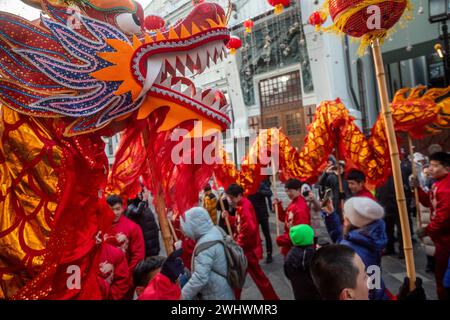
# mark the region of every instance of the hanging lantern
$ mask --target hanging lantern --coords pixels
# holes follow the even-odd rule
[[[290,2],[290,0],[268,0],[268,3],[272,6],[274,7],[274,13],[277,15],[281,13],[285,7],[289,6]]]
[[[235,54],[236,50],[240,48],[242,46],[242,42],[240,38],[235,36],[231,36],[229,41],[228,42],[226,46],[230,50],[230,54]]]
[[[308,22],[310,25],[315,26],[317,32],[318,31],[319,31],[321,25],[325,22],[327,17],[325,13],[317,11],[314,11],[310,16]]]
[[[165,25],[165,20],[162,18],[158,16],[154,15],[150,15],[146,17],[144,23],[145,28],[150,31],[154,30],[158,30],[162,29]]]
[[[325,29],[325,31],[331,31],[340,33],[344,33],[352,37],[361,38],[361,44],[359,52],[361,54],[373,39],[378,39],[382,42],[388,35],[388,31],[402,18],[409,21],[412,17],[411,12],[411,4],[409,0],[390,0],[386,1],[374,0],[329,0],[324,6],[328,6],[328,10],[334,23],[331,27]],[[406,9],[407,14],[403,15]]]
[[[254,22],[250,19],[246,19],[248,20],[244,21],[243,26],[244,26],[247,33],[251,33],[252,31],[253,25],[254,27]]]

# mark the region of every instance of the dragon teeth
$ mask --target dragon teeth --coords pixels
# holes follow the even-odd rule
[[[176,58],[178,57],[174,56],[170,56],[170,57],[165,58],[166,60],[173,69],[176,69]]]
[[[204,98],[202,99],[202,103],[208,106],[212,105],[215,99],[215,92],[216,91],[210,90]]]
[[[201,51],[198,55],[198,59],[200,63],[199,70],[200,68],[199,72],[202,73],[206,68],[207,67],[208,53],[204,51]]]
[[[170,77],[168,78],[162,83],[161,84],[162,86],[170,88],[169,87],[171,86],[171,82],[172,80]]]
[[[202,92],[200,89],[192,98],[197,101],[202,101]]]
[[[172,85],[172,90],[179,92],[181,92],[181,87],[182,85],[180,80],[178,83],[176,83],[173,87]]]
[[[220,99],[216,99],[212,105],[211,104],[211,108],[216,109],[214,110],[219,110],[220,104]]]

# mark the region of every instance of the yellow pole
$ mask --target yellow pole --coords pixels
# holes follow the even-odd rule
[[[225,220],[229,236],[230,235],[234,240],[233,234],[229,220],[228,216],[227,218],[226,216]],[[226,211],[225,208],[222,197],[223,195],[221,192],[219,195],[219,200],[222,212]],[[219,193],[219,188],[215,175],[213,175],[213,179],[215,186],[216,189]]]
[[[411,236],[405,196],[403,186],[398,148],[388,94],[384,66],[379,40],[375,39],[371,43],[378,86],[383,118],[390,152],[390,156],[396,196],[400,219],[406,265],[406,271],[410,281],[410,289],[413,290],[415,286],[416,277]]]
[[[168,225],[169,227],[175,242],[179,242],[177,241],[179,240],[177,236],[174,228],[171,219],[167,219],[168,223]],[[172,214],[173,216],[173,211]]]
[[[173,252],[173,248],[174,240],[172,236],[168,220],[166,215],[167,211],[163,193],[161,189],[161,184],[157,181],[152,181],[154,193],[155,205],[155,210],[157,214],[161,230],[161,233],[167,255]],[[151,164],[148,158],[148,153],[147,149],[148,143],[148,136],[146,135],[147,131],[145,129],[141,134],[143,146],[147,152],[146,163],[148,168],[152,173],[155,170]]]
[[[272,178],[273,192],[275,199],[277,199],[278,200],[276,184],[276,173],[274,160],[272,157],[271,161],[272,171]],[[279,219],[278,204],[275,205],[276,223],[276,233],[277,237],[280,236],[279,225]]]

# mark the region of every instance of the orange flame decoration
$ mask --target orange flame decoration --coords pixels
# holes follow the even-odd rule
[[[244,158],[240,170],[236,169],[232,163],[215,167],[215,173],[221,185],[226,185],[232,182],[240,183],[250,193],[255,192],[264,176],[260,176],[265,160],[260,158],[260,154],[266,154],[265,150],[260,149],[265,142],[267,150],[277,150],[279,154],[278,161],[280,173],[280,179],[284,181],[289,178],[296,178],[303,181],[314,182],[320,173],[320,168],[326,161],[328,156],[333,150],[337,140],[340,153],[347,163],[347,167],[355,167],[365,172],[368,184],[379,185],[389,176],[391,168],[388,145],[382,117],[380,115],[372,129],[371,136],[367,139],[358,127],[343,104],[338,99],[334,101],[324,101],[318,106],[313,123],[308,127],[309,131],[303,149],[299,152],[290,144],[289,140],[280,130],[273,128],[261,132]],[[441,130],[450,128],[450,97],[437,103],[436,100],[449,92],[450,87],[442,89],[436,88],[431,89],[422,94],[425,87],[412,88],[409,95],[405,96],[409,89],[402,89],[397,92],[391,106],[396,130],[398,132],[407,132],[414,138],[421,138],[426,135],[436,133]],[[271,149],[272,142],[277,145]],[[259,161],[250,162],[252,158]],[[274,156],[267,152],[269,157]]]

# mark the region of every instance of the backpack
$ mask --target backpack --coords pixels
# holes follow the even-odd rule
[[[194,271],[194,258],[201,252],[219,243],[223,244],[227,263],[227,275],[224,275],[214,270],[213,271],[217,274],[227,279],[230,286],[234,289],[242,289],[245,282],[248,264],[247,259],[242,248],[221,228],[217,227],[220,231],[223,237],[223,240],[218,240],[205,242],[198,245],[194,250],[192,261],[192,266],[191,270]]]

